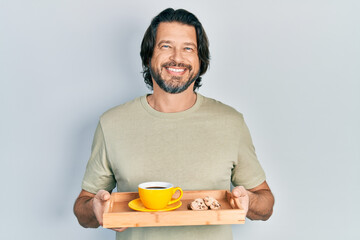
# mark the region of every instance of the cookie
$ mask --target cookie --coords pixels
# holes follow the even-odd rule
[[[215,210],[220,209],[221,205],[215,198],[208,196],[204,198],[204,202],[206,206],[208,206],[211,210]]]
[[[189,204],[189,208],[193,210],[208,210],[208,208],[205,203],[203,199],[202,198],[198,198],[196,199],[192,202]]]

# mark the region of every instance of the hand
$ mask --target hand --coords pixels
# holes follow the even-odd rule
[[[236,207],[244,210],[245,211],[245,215],[247,214],[249,207],[249,199],[250,201],[249,194],[252,193],[248,191],[242,186],[236,186],[232,191],[232,197],[231,202],[230,202],[233,207]]]
[[[103,225],[103,214],[106,208],[108,208],[110,203],[110,194],[108,191],[104,190],[99,190],[93,199],[93,211],[97,220],[102,227]],[[115,228],[111,230],[113,230],[119,232],[121,232],[127,229],[127,228]]]

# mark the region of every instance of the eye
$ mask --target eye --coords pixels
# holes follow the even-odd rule
[[[170,48],[170,45],[165,44],[160,46],[162,47],[160,48],[166,49]]]
[[[189,47],[185,47],[184,50],[189,52],[193,51],[193,48]]]

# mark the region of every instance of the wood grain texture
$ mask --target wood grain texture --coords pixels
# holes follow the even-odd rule
[[[184,191],[184,194],[181,200],[182,206],[175,210],[164,212],[142,212],[133,210],[128,207],[129,202],[139,197],[138,193],[134,192],[112,193],[110,200],[109,208],[105,210],[103,217],[103,227],[106,228],[133,227],[168,226],[204,225],[235,224],[245,224],[245,213],[241,206],[230,204],[231,194],[228,190],[202,190],[200,191]],[[203,198],[207,196],[212,196],[220,202],[221,208],[217,210],[194,211],[187,208],[188,204],[197,198]]]

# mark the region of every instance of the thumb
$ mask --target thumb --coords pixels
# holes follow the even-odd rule
[[[246,193],[247,193],[245,188],[242,186],[238,186],[234,188],[232,192],[233,196],[237,198],[239,197],[243,197],[247,195]]]
[[[104,190],[99,190],[97,194],[96,194],[98,199],[102,201],[106,201],[110,199],[110,193],[108,191]]]

